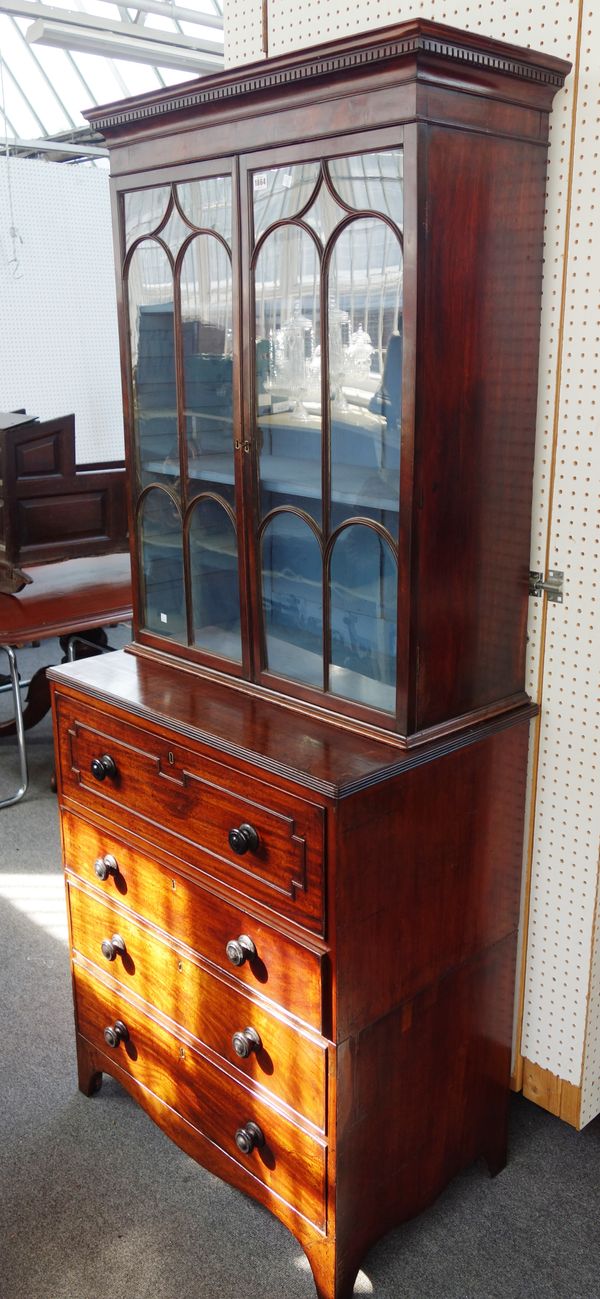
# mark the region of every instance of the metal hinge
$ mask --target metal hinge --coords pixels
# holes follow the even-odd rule
[[[563,603],[563,594],[564,572],[556,570],[549,570],[547,579],[544,581],[542,572],[531,571],[529,575],[529,595],[539,598],[545,591],[549,602],[558,603]]]

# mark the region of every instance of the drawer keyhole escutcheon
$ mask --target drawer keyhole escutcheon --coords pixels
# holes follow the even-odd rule
[[[249,1155],[256,1148],[262,1147],[265,1143],[265,1138],[259,1126],[252,1121],[247,1121],[245,1125],[237,1130],[235,1134],[235,1142],[238,1150],[245,1155]]]
[[[236,940],[230,940],[226,946],[226,953],[228,958],[233,965],[237,967],[242,966],[247,959],[253,959],[256,955],[256,948],[252,940],[248,935],[243,934]]]
[[[94,870],[98,879],[102,881],[106,881],[110,875],[117,876],[119,869],[116,858],[111,854],[107,854],[103,857],[99,857],[94,864]]]
[[[91,772],[95,779],[100,782],[104,781],[107,777],[115,777],[117,774],[117,767],[113,758],[110,755],[106,754],[91,760]]]
[[[113,1049],[116,1049],[121,1041],[127,1041],[129,1037],[129,1032],[126,1026],[121,1020],[116,1020],[113,1026],[107,1026],[104,1030],[104,1038],[107,1045]]]
[[[248,1026],[245,1030],[234,1033],[232,1039],[232,1044],[235,1051],[238,1056],[243,1059],[248,1058],[253,1051],[258,1052],[262,1046],[261,1038],[255,1029]]]
[[[247,823],[242,823],[239,827],[231,829],[228,834],[228,840],[232,851],[239,855],[243,855],[248,851],[256,852],[259,846],[259,837],[258,833],[254,827]]]
[[[102,954],[108,962],[112,962],[119,953],[123,957],[126,953],[126,946],[122,937],[118,934],[113,934],[112,939],[105,938],[101,944],[101,948]]]

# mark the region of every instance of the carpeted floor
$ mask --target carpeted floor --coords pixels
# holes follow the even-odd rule
[[[2,958],[0,1009],[0,1299],[239,1299],[314,1299],[314,1285],[301,1251],[287,1231],[262,1208],[206,1173],[172,1145],[113,1080],[106,1079],[99,1095],[90,1101],[77,1091],[56,801],[49,784],[53,762],[49,719],[27,735],[32,787],[23,803],[0,811],[0,926]],[[519,1097],[512,1098],[510,1164],[493,1182],[480,1164],[458,1177],[428,1212],[390,1234],[367,1256],[354,1293],[389,1299],[600,1299],[600,1119],[579,1134]],[[0,740],[0,799],[19,784],[13,741]],[[59,647],[50,641],[18,658],[24,675],[35,665],[60,661]],[[7,695],[0,695],[0,716],[8,712]]]

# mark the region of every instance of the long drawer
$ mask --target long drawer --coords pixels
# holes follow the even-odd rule
[[[75,952],[106,969],[115,980],[152,1005],[299,1114],[323,1130],[325,1126],[326,1072],[326,1045],[294,1027],[208,971],[188,951],[161,938],[157,932],[136,921],[122,909],[117,909],[94,897],[70,877],[68,891],[72,941]]]
[[[162,736],[59,695],[57,701],[60,771],[62,796],[134,829],[153,844],[160,845],[189,864],[317,933],[323,933],[324,917],[323,874],[324,833],[324,809],[248,775],[238,773],[204,754],[175,742],[173,735]]]
[[[200,1131],[218,1147],[318,1227],[324,1228],[327,1144],[291,1122],[246,1087],[215,1066],[123,996],[75,962],[74,971],[77,1028],[84,1037]],[[251,1125],[257,1125],[261,1141],[244,1154],[237,1141],[250,1145],[255,1134]],[[126,1037],[109,1046],[105,1037],[105,1029],[113,1029],[113,1041],[119,1032],[123,1024]]]
[[[128,844],[69,812],[63,812],[62,823],[65,863],[67,869],[101,890],[107,900],[122,904],[180,942],[198,952],[219,969],[224,970],[248,990],[260,994],[319,1031],[324,1028],[322,1011],[323,987],[322,967],[324,958],[320,952],[279,933],[269,925],[210,893],[179,872],[159,864]],[[227,954],[227,944],[243,935],[249,936],[255,949],[240,965],[233,965]],[[102,881],[97,876],[95,866],[106,858],[112,859],[113,868]]]

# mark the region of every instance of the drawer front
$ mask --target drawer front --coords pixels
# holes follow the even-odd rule
[[[326,1145],[287,1120],[250,1090],[210,1063],[118,993],[75,963],[74,970],[77,1027],[80,1033],[125,1071],[165,1102],[234,1160],[317,1226],[323,1229],[325,1216]],[[257,1124],[264,1137],[264,1144],[244,1156],[236,1144],[236,1131],[247,1126],[248,1121]],[[104,1039],[104,1029],[119,1020],[126,1026],[127,1038],[111,1050]]]
[[[186,950],[175,947],[125,913],[97,900],[70,879],[68,892],[73,948],[88,960],[104,967],[112,977],[222,1056],[226,1061],[322,1130],[325,1125],[326,1048],[205,970]],[[124,949],[112,941],[115,936],[123,941]],[[237,1033],[238,1052],[232,1042]],[[239,1051],[249,1051],[244,1058]]]
[[[321,808],[271,787],[177,743],[172,736],[164,739],[129,723],[109,717],[86,705],[58,697],[60,768],[63,794],[127,826],[211,876],[315,931],[323,933],[323,852],[324,814]],[[250,826],[257,839],[243,831],[237,838],[241,854],[231,849],[229,833]],[[107,755],[115,766],[96,767],[102,778],[96,779],[91,764]]]
[[[68,812],[63,812],[62,821],[65,862],[68,869],[100,890],[108,901],[120,903],[199,953],[218,968],[224,970],[249,990],[263,995],[317,1030],[322,1031],[322,955],[276,932],[270,926],[208,892],[179,873],[157,864],[123,842]],[[257,954],[238,966],[231,964],[226,954],[227,943],[245,934],[251,938]],[[111,855],[117,863],[117,872],[100,881],[95,872],[95,861]]]

